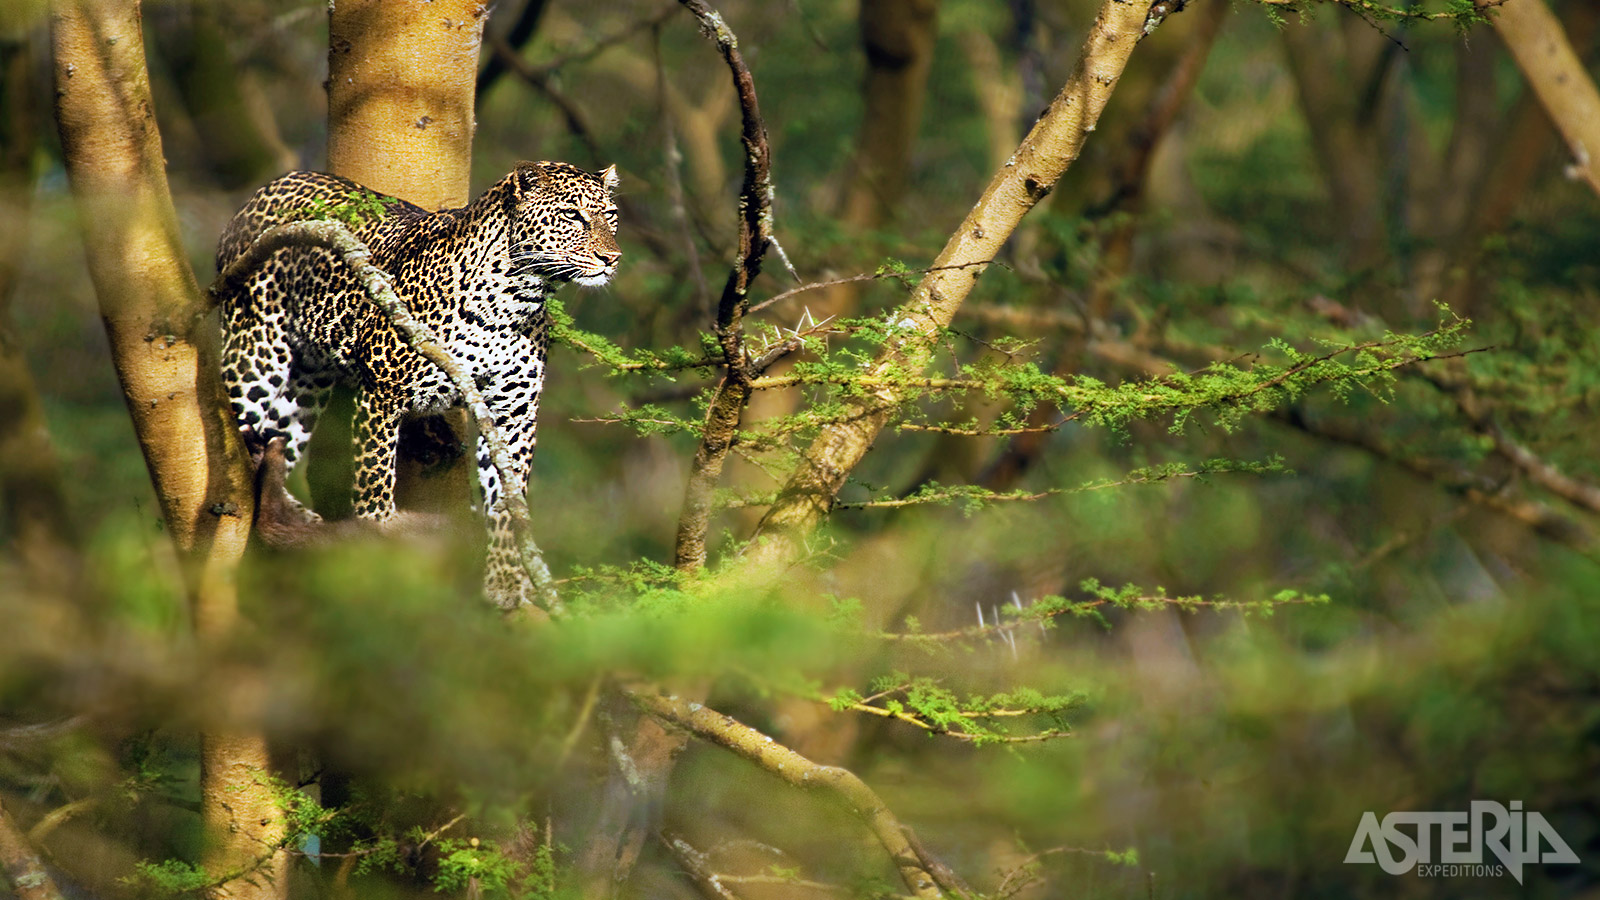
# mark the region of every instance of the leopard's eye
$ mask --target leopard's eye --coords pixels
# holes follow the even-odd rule
[[[570,209],[563,212],[564,218],[577,223],[582,224],[586,222],[586,218],[580,210],[574,209]]]

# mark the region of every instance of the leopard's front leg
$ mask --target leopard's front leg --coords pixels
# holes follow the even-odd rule
[[[500,390],[485,397],[495,420],[495,427],[511,458],[510,483],[503,483],[481,428],[477,444],[477,461],[484,502],[488,540],[484,587],[486,597],[506,611],[535,602],[536,595],[521,560],[520,549],[504,500],[510,492],[525,498],[536,442],[537,391]]]
[[[353,501],[355,514],[361,518],[384,523],[396,514],[395,498],[396,466],[400,422],[405,409],[405,402],[396,392],[364,385],[359,393],[354,421],[354,441],[355,455]]]

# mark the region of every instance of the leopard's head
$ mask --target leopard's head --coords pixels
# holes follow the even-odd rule
[[[514,274],[535,274],[549,281],[573,281],[586,286],[605,285],[614,274],[621,252],[616,241],[617,207],[611,194],[618,183],[614,165],[595,175],[560,161],[521,164],[513,174],[510,257]]]

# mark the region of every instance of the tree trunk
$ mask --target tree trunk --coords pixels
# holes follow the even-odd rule
[[[906,191],[912,166],[912,151],[918,134],[937,34],[937,0],[860,0],[860,39],[867,67],[862,89],[864,109],[851,162],[851,175],[840,199],[838,223],[850,232],[864,235],[894,220]],[[860,293],[860,284],[845,284],[815,293],[806,302],[816,318],[854,315]],[[773,416],[792,411],[792,402],[770,412]]]
[[[136,0],[83,0],[59,3],[52,16],[58,124],[66,168],[81,219],[89,267],[122,388],[167,527],[181,558],[199,642],[219,648],[230,640],[238,621],[235,574],[248,538],[252,515],[252,471],[221,385],[218,360],[206,342],[197,340],[207,310],[181,245],[153,111]],[[265,737],[244,725],[202,735],[202,814],[212,841],[204,861],[213,874],[240,873],[216,889],[215,896],[261,900],[282,896],[286,858],[278,846],[284,832],[283,817],[261,776],[269,767]]]
[[[462,207],[470,200],[471,153],[479,52],[489,5],[479,0],[332,0],[329,5],[328,169],[378,192],[396,196],[429,210]],[[404,508],[447,511],[464,509],[474,471],[468,452],[446,465],[429,465],[407,450],[413,441],[403,438],[397,476],[397,504]],[[466,415],[458,410],[446,416],[455,444],[466,447]],[[419,450],[435,450],[432,440],[423,440]]]
[[[911,167],[911,153],[919,128],[937,31],[937,0],[860,0],[860,34],[868,71],[863,86],[864,109],[852,163],[852,175],[840,206],[843,223],[866,230],[891,220],[906,190]]]
[[[488,8],[481,0],[442,0],[426,3],[409,0],[337,0],[329,4],[329,127],[328,164],[331,171],[383,193],[398,196],[429,210],[464,206],[470,198],[470,168],[478,55]]]

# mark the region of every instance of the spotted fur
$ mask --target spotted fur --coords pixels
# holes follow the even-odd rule
[[[490,541],[485,593],[507,609],[529,601],[529,591],[502,502],[502,489],[524,492],[536,440],[536,411],[544,380],[549,324],[544,298],[567,280],[594,287],[609,282],[621,254],[615,239],[614,167],[594,175],[560,162],[524,163],[464,208],[433,213],[335,176],[310,172],[290,172],[260,189],[230,222],[219,241],[217,265],[220,272],[268,228],[284,222],[333,215],[350,221],[413,314],[435,330],[447,350],[470,369],[515,460],[514,483],[503,486],[480,436],[476,454]],[[291,468],[301,459],[315,423],[337,382],[356,387],[354,507],[361,518],[383,522],[395,516],[394,485],[399,427],[404,416],[441,412],[463,401],[445,374],[406,344],[349,271],[330,251],[313,246],[280,249],[232,294],[223,298],[223,376],[239,423],[266,439],[285,437],[284,455]]]

